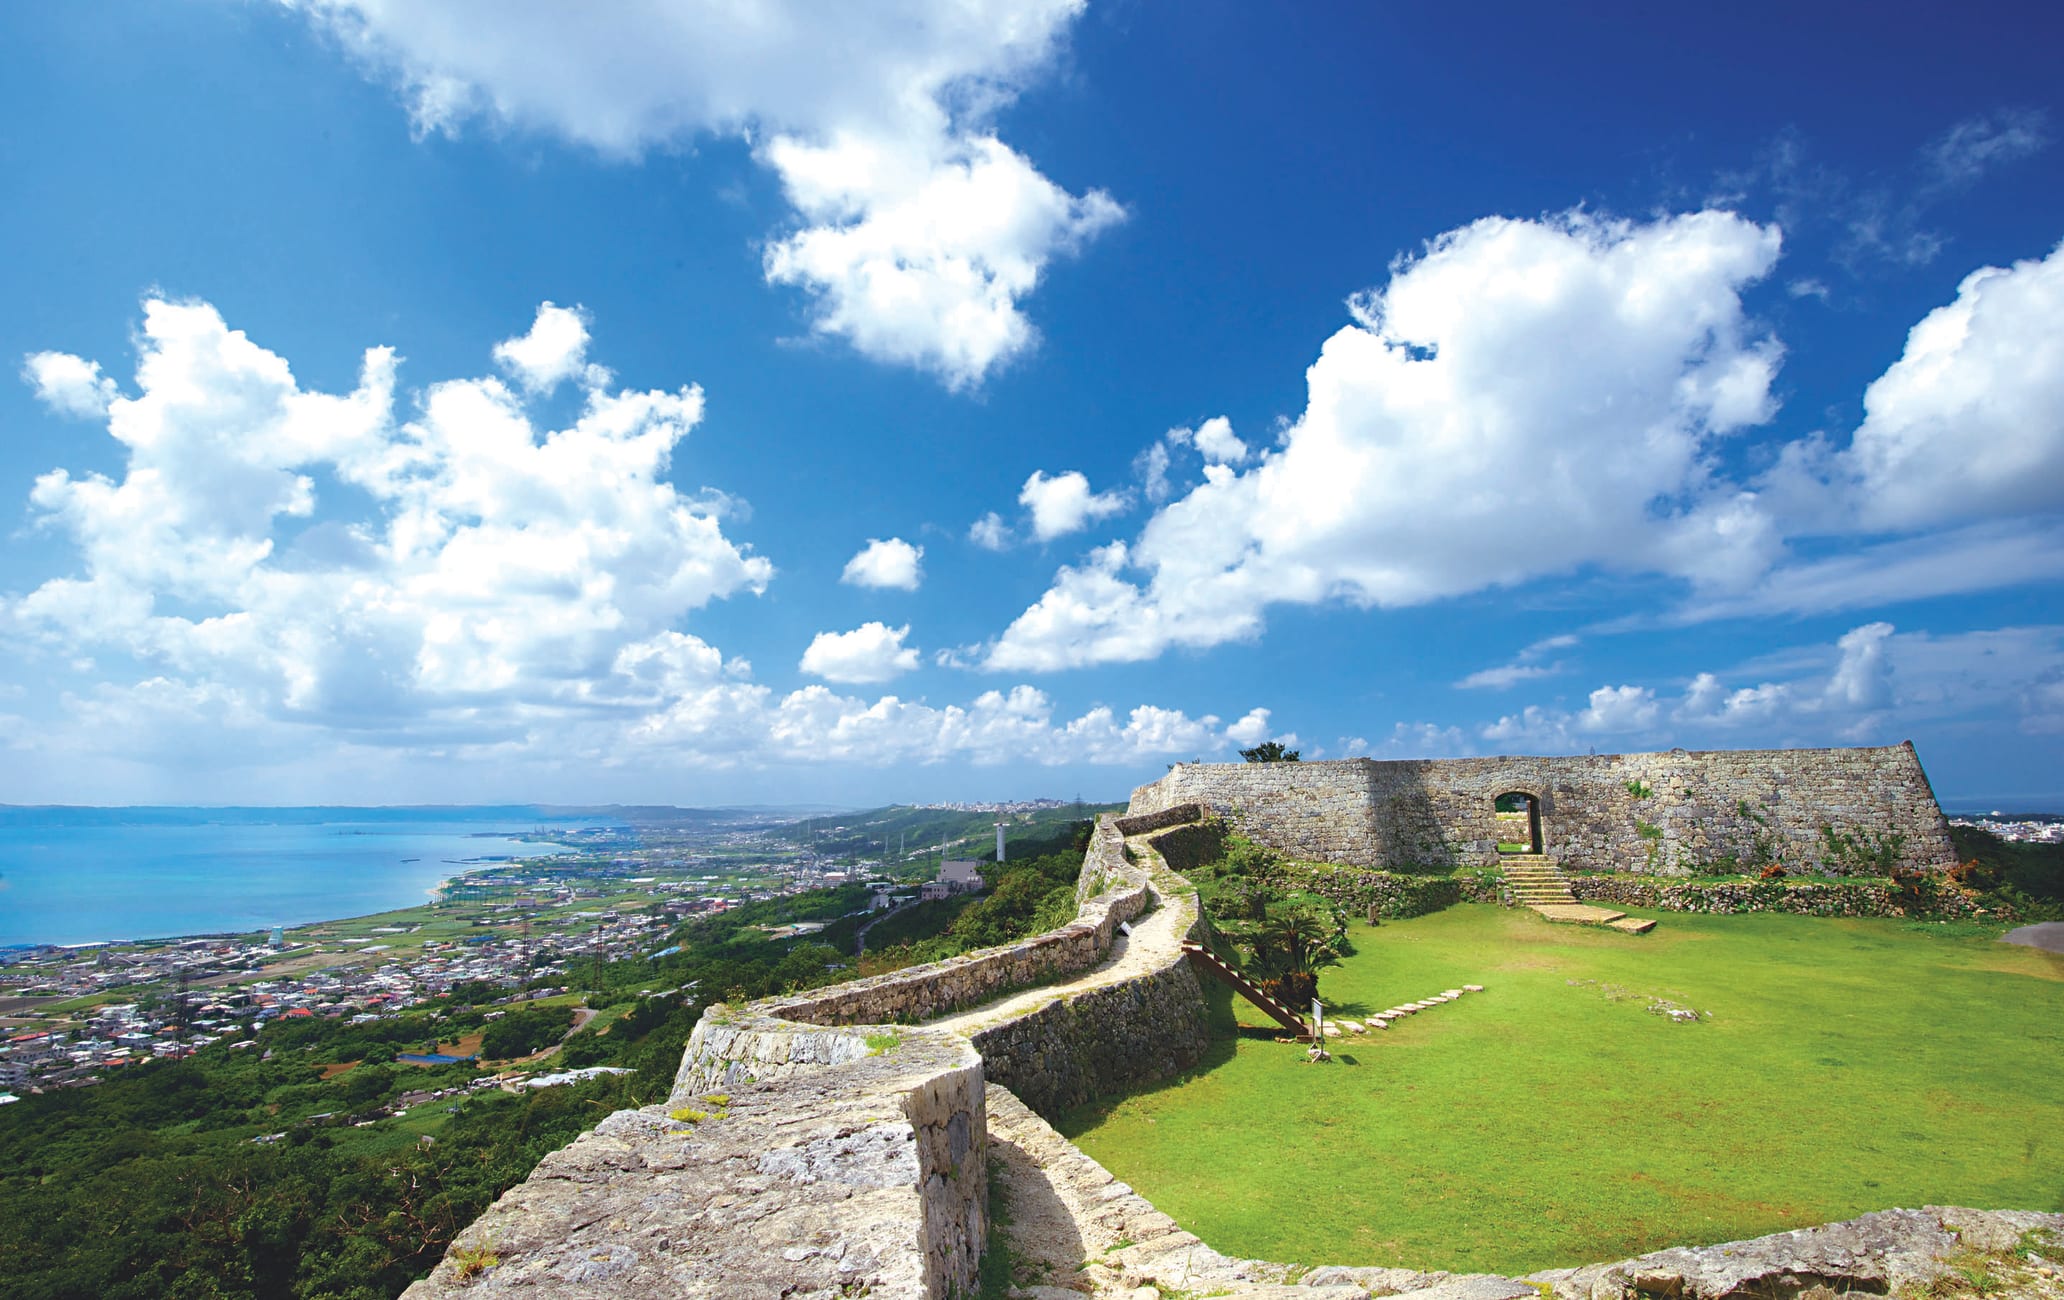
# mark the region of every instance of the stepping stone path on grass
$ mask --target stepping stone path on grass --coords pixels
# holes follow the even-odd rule
[[[1466,984],[1457,988],[1448,989],[1427,999],[1392,1007],[1369,1018],[1367,1026],[1376,1029],[1387,1029],[1391,1021],[1457,1000],[1469,993],[1482,993],[1486,986],[1479,984]],[[1362,1032],[1351,1023],[1344,1021],[1340,1023],[1350,1026],[1351,1032]]]

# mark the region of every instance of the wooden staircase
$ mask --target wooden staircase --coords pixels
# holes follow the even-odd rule
[[[1296,1012],[1268,994],[1202,945],[1186,941],[1181,947],[1194,966],[1214,976],[1259,1008],[1300,1041],[1310,1040],[1311,1028]]]

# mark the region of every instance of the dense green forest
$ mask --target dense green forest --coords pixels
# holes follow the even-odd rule
[[[30,1096],[0,1111],[0,1291],[23,1300],[162,1297],[297,1297],[356,1300],[393,1296],[432,1267],[454,1236],[541,1159],[617,1108],[653,1103],[667,1094],[685,1042],[704,1005],[810,988],[854,976],[852,937],[868,891],[851,885],[749,904],[681,926],[678,952],[656,959],[579,963],[550,981],[569,995],[528,1003],[513,989],[475,981],[401,1015],[357,1025],[325,1018],[275,1020],[244,1050],[217,1043],[186,1059],[128,1066],[96,1086]],[[1016,939],[1070,916],[1086,823],[1025,844],[987,893],[913,920],[883,963],[898,966]],[[522,1055],[564,1040],[533,1069],[617,1066],[631,1072],[516,1094],[470,1085],[485,1076],[470,1064],[410,1066],[395,1058],[477,1036],[483,1056]],[[808,920],[829,922],[816,933],[776,939],[768,929]],[[598,1014],[569,1035],[576,1000]]]
[[[1952,840],[1961,864],[1957,873],[1961,883],[1997,896],[2014,907],[2016,912],[2031,920],[2064,918],[2064,843],[2017,842],[2004,840],[1981,827],[1951,826]]]
[[[986,893],[919,903],[879,922],[868,934],[868,952],[861,962],[861,972],[870,974],[940,959],[1049,930],[1070,920],[1077,909],[1075,890],[1091,825],[1083,821],[1042,838],[1011,841],[1011,854],[999,870],[993,863],[984,869],[988,886]]]

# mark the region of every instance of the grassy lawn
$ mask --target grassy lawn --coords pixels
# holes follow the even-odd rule
[[[1993,1208],[2064,1209],[2064,957],[1904,921],[1665,914],[1647,937],[1548,923],[1526,911],[1465,904],[1428,917],[1353,930],[1358,954],[1320,976],[1330,1015],[1352,1017],[1473,981],[1489,990],[1419,1014],[1383,1033],[1329,1041],[1337,1059],[1321,1065],[1254,1032],[1221,1040],[1200,1070],[1155,1090],[1066,1117],[1060,1127],[1084,1149],[1221,1252],[1290,1261],[1517,1272],[1610,1259],[1670,1245],[1738,1239],[1889,1207],[1949,1203]],[[1687,1025],[1647,1011],[1654,997],[1709,1015]]]

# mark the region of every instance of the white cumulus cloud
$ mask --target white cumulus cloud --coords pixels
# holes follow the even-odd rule
[[[1020,492],[1019,501],[1029,511],[1033,536],[1043,542],[1081,530],[1099,520],[1121,512],[1130,504],[1127,496],[1121,491],[1094,493],[1086,476],[1079,471],[1069,470],[1050,477],[1038,470],[1029,476]]]
[[[35,525],[71,543],[77,562],[20,596],[0,600],[0,641],[93,680],[64,694],[35,722],[0,716],[0,749],[14,760],[10,788],[167,791],[167,779],[193,781],[178,793],[201,798],[229,772],[264,774],[267,788],[394,798],[433,787],[444,797],[500,798],[517,789],[555,790],[605,774],[857,764],[1118,764],[1222,753],[1229,743],[1217,719],[1149,704],[1059,714],[1046,694],[1024,684],[958,704],[847,696],[820,684],[782,693],[754,680],[752,666],[680,626],[712,601],[765,588],[773,566],[725,533],[727,497],[679,490],[685,439],[703,416],[700,389],[585,391],[578,415],[564,428],[539,427],[521,393],[494,376],[450,379],[402,394],[392,351],[368,348],[352,391],[332,394],[304,387],[285,358],[231,328],[209,304],[146,301],[132,398],[114,397],[103,418],[121,470],[111,475],[53,469],[35,482]],[[813,641],[804,668],[836,681],[879,680],[917,666],[906,630],[875,623]],[[109,786],[123,772],[144,785]]]
[[[924,550],[899,538],[873,539],[849,560],[841,574],[841,582],[855,586],[915,591],[922,581],[921,563]]]
[[[585,376],[589,387],[600,387],[610,382],[608,372],[597,367],[592,375],[587,375],[586,351],[590,338],[585,317],[579,308],[561,308],[548,301],[541,305],[530,330],[525,335],[503,341],[494,347],[493,357],[530,393],[546,393],[568,379]]]
[[[994,115],[1049,68],[1085,0],[898,0],[830,6],[798,0],[643,0],[574,9],[541,0],[460,0],[428,6],[407,0],[297,0],[299,6],[373,72],[399,85],[419,133],[456,133],[475,118],[508,128],[552,133],[621,159],[688,145],[705,135],[743,139],[780,180],[798,223],[766,246],[767,280],[804,289],[813,304],[812,328],[874,359],[918,366],[956,388],[971,386],[1033,345],[1038,334],[1020,306],[1049,264],[1124,217],[1121,205],[1099,189],[1072,195],[997,137]]]
[[[1244,442],[1234,434],[1230,421],[1221,415],[1208,420],[1189,433],[1187,440],[1193,444],[1209,463],[1238,465],[1247,459],[1249,449]]]
[[[1891,666],[1886,654],[1886,643],[1895,630],[1891,623],[1876,622],[1855,628],[1838,641],[1841,657],[1827,684],[1826,695],[1831,704],[1855,710],[1873,710],[1885,707],[1891,700]]]
[[[1252,747],[1270,738],[1268,718],[1272,715],[1269,709],[1256,707],[1227,727],[1226,734],[1229,740],[1242,747]]]
[[[830,681],[845,683],[880,683],[918,668],[920,652],[904,645],[909,626],[890,628],[878,621],[871,621],[847,633],[819,632],[803,654],[799,667],[803,671]]]
[[[1843,459],[1856,493],[1855,515],[1864,528],[1904,530],[1952,519],[1984,519],[2064,507],[2064,244],[2044,258],[1977,270],[1963,280],[1954,301],[1929,313],[1909,334],[1904,353],[1864,394],[1865,417]]]
[[[1049,591],[996,639],[987,666],[1037,669],[1150,658],[1172,645],[1202,646],[1254,635],[1269,604],[1344,598],[1362,605],[1407,605],[1585,567],[1675,573],[1707,585],[1741,585],[1767,568],[1780,543],[1753,494],[1717,481],[1713,460],[1720,438],[1768,419],[1781,348],[1744,316],[1740,293],[1774,266],[1779,233],[1723,211],[1704,211],[1635,223],[1577,213],[1533,222],[1492,217],[1443,235],[1352,304],[1357,322],[1329,338],[1307,376],[1308,404],[1276,448],[1247,470],[1207,463],[1203,483],[1155,512],[1137,541],[1061,570]],[[1230,429],[1211,443],[1229,455]]]
[[[339,396],[302,388],[285,359],[229,328],[212,306],[152,299],[145,304],[135,396],[112,402],[106,429],[127,460],[119,478],[54,469],[37,479],[32,495],[41,523],[76,544],[81,568],[0,605],[0,621],[20,635],[69,653],[113,648],[160,666],[169,678],[232,690],[266,716],[349,728],[509,729],[527,709],[586,707],[583,692],[625,649],[710,601],[765,587],[773,567],[723,535],[720,505],[681,494],[665,478],[678,446],[702,416],[701,390],[591,392],[567,429],[536,429],[517,396],[493,378],[437,382],[417,394],[415,419],[396,419],[394,354],[369,348],[357,389]],[[353,488],[364,509],[338,515],[317,489],[319,475]]]
[[[1035,285],[1046,262],[1122,219],[1124,209],[1101,191],[1071,196],[993,136],[942,141],[918,169],[884,162],[896,144],[843,136],[821,145],[778,140],[766,151],[808,227],[769,246],[764,260],[768,280],[809,289],[818,300],[813,330],[844,339],[870,358],[931,369],[953,389],[976,385],[991,369],[1029,349],[1037,333],[1017,304]]]
[[[968,539],[980,548],[993,551],[1001,551],[1007,549],[1012,541],[1009,527],[997,512],[991,511],[986,513],[971,525],[968,532]]]
[[[1641,732],[1652,728],[1660,717],[1660,707],[1652,690],[1648,688],[1624,685],[1599,688],[1590,693],[1588,707],[1578,715],[1576,726],[1587,732],[1619,733]]]
[[[23,378],[34,389],[36,397],[57,414],[78,419],[102,418],[117,395],[116,383],[101,375],[99,365],[70,354],[43,350],[24,357]]]

